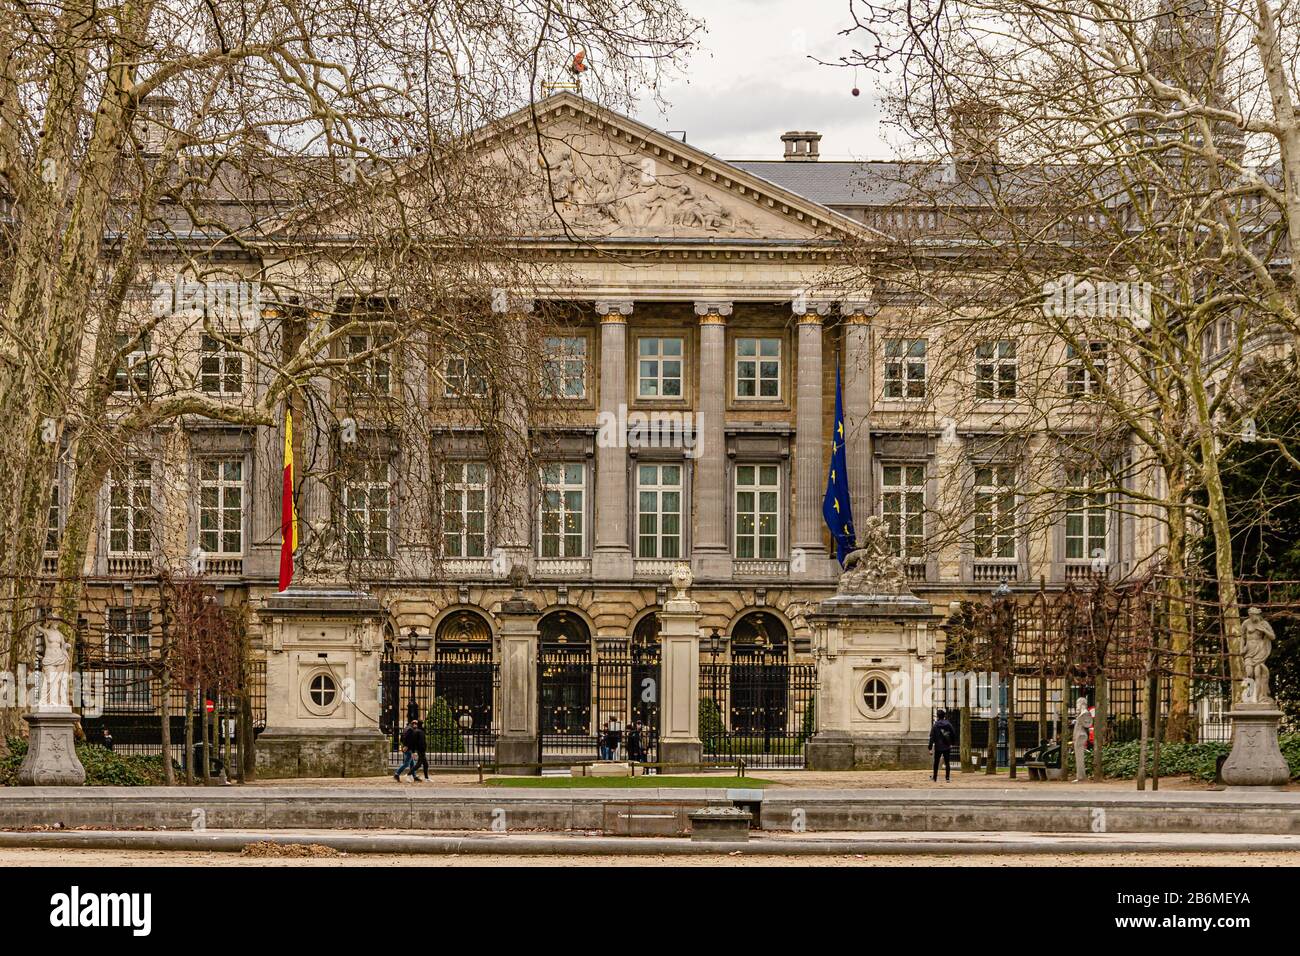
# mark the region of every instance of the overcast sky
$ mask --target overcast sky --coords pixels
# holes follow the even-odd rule
[[[853,70],[817,65],[809,56],[833,62],[863,40],[838,35],[850,25],[847,0],[681,0],[692,14],[705,20],[707,29],[682,78],[668,85],[664,93],[671,106],[665,115],[651,105],[644,106],[638,118],[659,129],[686,130],[688,142],[729,159],[779,159],[783,150],[779,135],[788,130],[815,130],[822,133],[821,150],[824,159],[888,159],[892,151],[883,140],[874,75],[861,70],[857,78],[861,96],[852,97]]]

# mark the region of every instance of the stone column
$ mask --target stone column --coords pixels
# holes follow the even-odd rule
[[[844,357],[841,363],[842,390],[844,405],[846,451],[851,501],[856,525],[860,526],[863,520],[875,511],[872,489],[873,482],[870,433],[870,411],[872,406],[873,376],[870,348],[870,321],[878,311],[878,306],[870,301],[856,300],[843,303],[840,308],[844,321]]]
[[[697,578],[712,580],[730,580],[732,572],[732,558],[726,536],[726,456],[724,423],[728,375],[726,371],[726,317],[732,315],[732,303],[728,301],[696,301],[695,312],[700,318],[698,420],[694,467],[694,510],[695,518],[692,570]]]
[[[673,585],[677,588],[665,602],[660,615],[660,634],[662,661],[661,686],[661,722],[659,742],[659,760],[665,763],[699,763],[703,754],[699,728],[700,637],[698,604],[691,599],[687,591],[692,579],[689,568],[683,564],[673,574]]]
[[[538,704],[537,682],[539,637],[538,625],[539,609],[517,588],[512,596],[502,604],[498,613],[500,642],[501,691],[497,720],[499,731],[496,756],[503,772],[536,775],[540,772],[537,767],[526,766],[539,763]]]
[[[619,423],[616,429],[601,428],[596,455],[595,546],[593,552],[592,573],[595,580],[631,580],[633,567],[628,531],[628,455],[626,431],[622,424],[626,419],[627,393],[627,317],[632,314],[633,304],[630,300],[596,302],[596,311],[601,316],[599,408],[603,420]]]
[[[827,474],[823,453],[823,373],[822,346],[823,318],[830,313],[830,303],[796,300],[794,310],[798,320],[798,346],[796,388],[796,427],[794,488],[795,518],[792,546],[791,575],[803,579],[830,580],[835,571],[828,561],[823,535],[824,523],[821,508]]]
[[[503,316],[508,342],[517,343],[518,356],[503,373],[499,386],[504,390],[503,405],[504,446],[500,461],[494,462],[493,493],[500,497],[495,512],[500,523],[495,535],[496,545],[507,561],[495,573],[504,574],[514,567],[520,567],[530,574],[533,568],[532,518],[535,502],[533,496],[533,464],[529,443],[529,397],[534,384],[527,379],[528,365],[525,352],[527,325],[525,318],[534,308],[532,300],[523,300],[503,294],[493,294],[491,307],[494,313]]]

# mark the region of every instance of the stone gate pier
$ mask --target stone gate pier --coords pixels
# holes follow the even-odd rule
[[[836,595],[820,603],[807,618],[813,632],[813,650],[818,662],[818,684],[815,702],[815,734],[805,747],[806,767],[817,770],[928,768],[927,746],[931,715],[930,685],[936,648],[935,634],[940,617],[928,602],[910,593],[901,561],[889,553],[878,518],[869,518],[861,547],[848,555]]]

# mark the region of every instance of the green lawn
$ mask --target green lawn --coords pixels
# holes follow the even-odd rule
[[[751,777],[719,776],[704,775],[700,776],[639,776],[633,777],[495,777],[485,780],[488,786],[510,787],[575,788],[722,788],[757,789],[778,785],[772,781]]]

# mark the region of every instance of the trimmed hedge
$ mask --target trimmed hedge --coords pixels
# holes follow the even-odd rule
[[[165,786],[164,766],[160,756],[121,754],[93,744],[77,743],[76,754],[86,772],[86,786]],[[10,753],[0,758],[0,786],[16,786],[18,770],[27,751],[27,739],[11,738],[7,742]]]
[[[1160,776],[1177,776],[1186,775],[1203,780],[1214,780],[1217,758],[1230,752],[1230,744],[1226,742],[1207,742],[1203,743],[1162,743],[1160,750]],[[1136,776],[1140,751],[1140,741],[1124,742],[1103,747],[1104,775],[1127,780]],[[1300,778],[1300,733],[1279,735],[1281,750],[1289,765],[1293,779]],[[1151,745],[1148,744],[1148,773],[1152,768]]]
[[[455,715],[446,700],[441,697],[435,697],[425,721],[426,743],[430,753],[450,753],[459,754],[465,752],[464,738]]]

